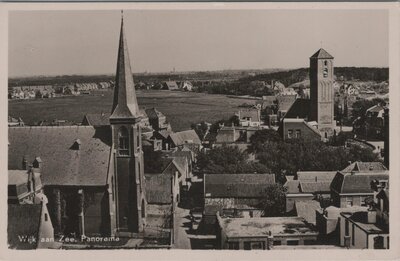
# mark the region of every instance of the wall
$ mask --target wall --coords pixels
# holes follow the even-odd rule
[[[307,123],[303,122],[293,122],[283,121],[283,139],[285,140],[289,139],[288,135],[288,131],[292,129],[292,138],[296,138],[296,130],[300,130],[300,138],[304,139],[305,140],[321,140],[321,135],[320,135],[311,129],[309,129],[314,127],[308,126],[307,127]]]
[[[55,242],[51,242],[51,239],[55,240],[54,239],[54,231],[50,216],[48,210],[46,206],[46,202],[43,202],[41,214],[41,218],[39,231],[38,238],[38,243],[37,248],[48,248],[53,246]],[[47,216],[47,220],[46,222],[46,218]]]

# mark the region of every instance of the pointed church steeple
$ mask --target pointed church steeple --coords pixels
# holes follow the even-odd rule
[[[119,45],[117,63],[116,81],[115,83],[113,103],[112,108],[111,115],[110,119],[139,118],[139,111],[133,79],[131,68],[127,42],[124,31],[124,27],[123,14],[121,10],[121,24]]]

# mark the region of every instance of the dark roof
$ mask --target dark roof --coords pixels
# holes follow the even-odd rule
[[[385,171],[388,169],[380,162],[356,162],[352,163],[344,169],[343,168],[342,172],[353,172],[351,171],[358,172],[380,172]]]
[[[330,183],[332,181],[336,174],[336,171],[298,171],[296,175],[297,175],[297,180],[299,180],[305,182],[328,182]]]
[[[308,223],[316,225],[316,210],[321,209],[320,203],[316,201],[312,200],[313,201],[299,201],[295,202],[295,209],[298,217],[301,217],[305,219]]]
[[[70,126],[68,127],[23,127],[9,128],[8,165],[8,169],[22,169],[23,156],[29,164],[39,155],[43,162],[41,172],[43,185],[102,186],[106,185],[109,160],[111,148],[111,133],[108,127],[97,128],[90,126]],[[78,138],[81,143],[79,150],[73,146]]]
[[[173,133],[172,131],[166,130],[162,130],[155,132],[154,136],[159,137],[161,136],[162,138],[166,139],[170,136],[169,135]]]
[[[146,197],[147,203],[152,204],[168,204],[172,203],[172,183],[171,176],[163,174],[146,174],[145,177],[146,181],[145,184],[146,192]]]
[[[205,197],[218,198],[242,198],[240,197],[249,198],[253,198],[262,197],[269,185],[275,184],[275,176],[272,174],[204,174],[204,189]]]
[[[153,107],[154,108],[145,109],[145,112],[148,118],[151,119],[158,119],[160,117],[164,116],[163,113],[162,113],[155,108]]]
[[[376,172],[365,172],[350,174],[352,173],[337,172],[331,184],[331,190],[335,191],[339,193],[373,193],[371,186],[371,181],[376,180],[374,179],[381,180],[389,180],[389,174],[385,171],[380,173]]]
[[[325,59],[333,59],[334,57],[327,52],[327,51],[322,48],[320,48],[317,52],[313,54],[310,58]]]
[[[93,126],[103,126],[110,125],[109,119],[111,114],[112,113],[94,113],[90,114],[87,114],[84,116],[84,120],[82,122],[83,124],[87,123],[88,125]],[[86,118],[86,122],[85,121]]]
[[[285,111],[289,110],[289,109],[295,101],[296,99],[296,95],[280,95],[276,97],[276,98],[278,105],[278,109],[282,111]]]
[[[39,235],[42,205],[40,204],[8,204],[8,227],[7,231],[8,235],[8,243],[10,248],[25,249],[36,249],[37,243],[30,244],[27,242],[22,242],[19,238],[21,235],[29,237],[34,237],[37,239]]]
[[[311,100],[307,99],[303,99],[299,98],[300,99],[296,99],[285,115],[284,118],[295,118],[308,119],[310,114],[310,106]]]
[[[330,192],[330,186],[331,182],[304,182],[300,181],[300,191],[303,193],[311,193],[326,192]]]
[[[113,100],[112,113],[109,119],[130,118],[137,118],[141,116],[139,111],[138,102],[137,104],[136,94],[131,67],[127,41],[125,36],[123,20],[121,20],[120,38],[119,45],[117,63],[117,69]]]
[[[187,131],[183,131],[170,134],[169,138],[170,137],[175,146],[179,146],[184,144],[186,143],[190,143],[201,144],[201,141],[197,134],[194,130],[185,130]]]

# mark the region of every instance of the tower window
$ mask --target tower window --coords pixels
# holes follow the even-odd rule
[[[121,156],[128,156],[129,154],[129,133],[126,127],[122,127],[119,129],[118,136],[118,154]]]
[[[324,66],[327,66],[327,61],[324,61]]]
[[[324,68],[323,73],[324,78],[327,78],[328,76],[328,69],[326,68]]]

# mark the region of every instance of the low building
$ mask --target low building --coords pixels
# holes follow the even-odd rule
[[[179,147],[184,145],[185,144],[196,144],[201,147],[201,141],[197,134],[194,130],[187,130],[185,131],[178,132],[172,133],[170,134],[167,140],[168,147],[171,148]]]
[[[271,249],[280,245],[290,245],[294,246],[299,245],[310,245],[315,244],[319,233],[313,227],[308,225],[301,217],[270,217],[248,218],[228,218],[222,217],[217,213],[218,226],[217,241],[221,249],[250,250],[260,250]]]
[[[387,170],[381,171],[356,171],[346,172],[347,168],[343,171],[337,172],[331,184],[331,194],[332,204],[337,207],[341,208],[355,206],[366,206],[365,199],[373,197],[374,193],[373,189],[371,187],[371,182],[375,180],[379,182],[383,185],[387,184],[389,180],[389,175]]]
[[[160,131],[164,130],[171,131],[171,127],[166,118],[166,116],[155,108],[154,107],[152,108],[146,109],[145,112],[148,118],[150,124],[155,131]]]
[[[191,91],[193,90],[193,86],[191,82],[189,81],[183,81],[182,83],[181,81],[180,88],[181,90],[186,91]]]
[[[292,139],[317,140],[321,140],[321,135],[318,129],[314,127],[311,123],[306,121],[303,119],[284,118],[281,123],[280,127],[278,131],[283,139],[284,140]]]
[[[54,239],[54,230],[46,205],[47,201],[43,201],[38,204],[8,204],[8,226],[7,231],[9,248],[14,249],[25,249],[48,248],[57,248],[61,244],[57,244]]]
[[[259,108],[253,108],[255,107],[247,109],[242,109],[235,115],[238,117],[239,121],[239,125],[243,127],[256,127],[261,125],[261,113]]]
[[[167,81],[163,83],[162,88],[162,89],[169,90],[179,90],[179,86],[178,86],[177,82],[173,81]]]

